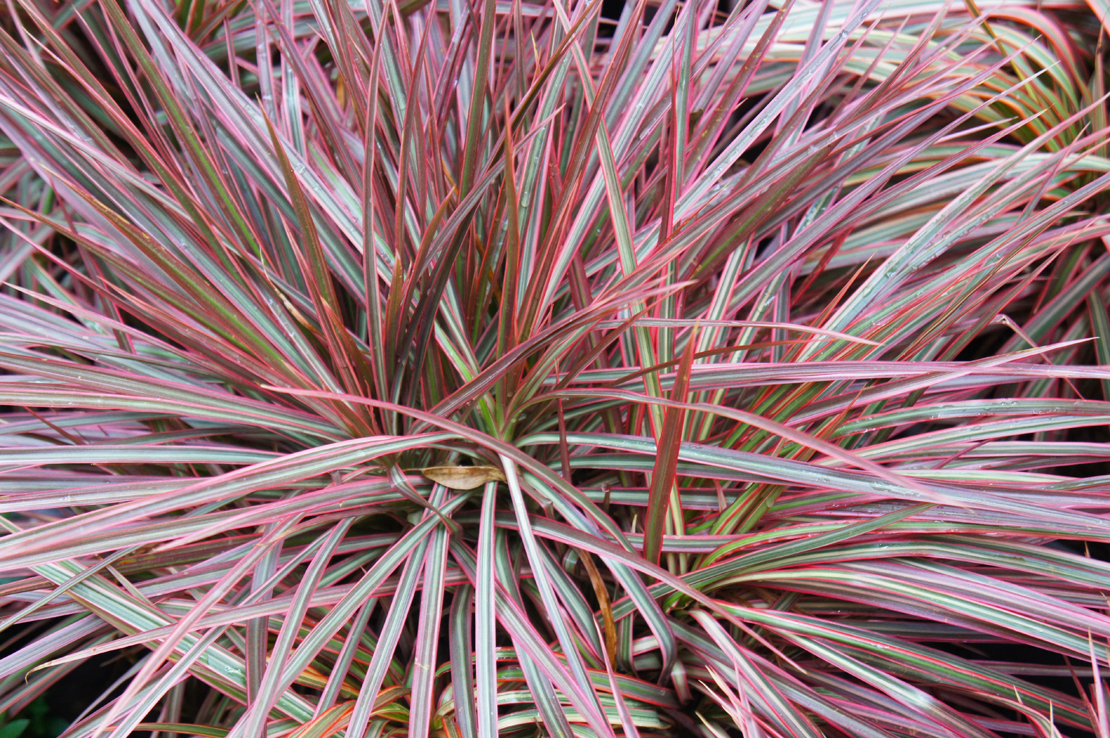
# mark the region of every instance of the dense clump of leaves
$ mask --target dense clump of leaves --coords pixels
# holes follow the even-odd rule
[[[0,526],[0,714],[16,715],[79,665],[123,655],[128,665],[66,735],[381,736],[884,736],[1110,735],[1102,679],[1110,633],[1105,592],[1110,565],[1085,554],[1084,543],[1109,543],[1110,317],[1106,78],[1100,41],[1104,2],[1023,1],[957,7],[930,0],[741,3],[725,14],[714,3],[641,0],[606,22],[597,2],[203,2],[92,0],[62,5],[21,0],[0,29],[0,188],[5,194],[0,262]],[[1045,676],[1080,680],[1070,694],[1046,687]],[[1043,656],[1044,666],[1017,662],[1016,646]]]

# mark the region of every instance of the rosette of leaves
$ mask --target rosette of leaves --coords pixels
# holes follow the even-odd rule
[[[1106,563],[1085,553],[1108,541],[1104,429],[1110,417],[1105,84],[1098,3],[748,2],[722,14],[715,3],[635,2],[607,20],[598,2],[275,2],[167,5],[155,0],[81,2],[57,8],[24,0],[0,33],[0,135],[4,136],[0,324],[0,630],[0,712],[14,716],[84,663],[124,665],[65,735],[364,736],[894,736],[1109,735],[1100,669],[1107,669]]]

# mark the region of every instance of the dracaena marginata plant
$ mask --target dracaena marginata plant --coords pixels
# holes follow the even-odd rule
[[[704,0],[640,0],[606,20],[598,0],[297,1],[10,0],[0,24],[0,276],[0,712],[11,719],[89,662],[111,674],[65,736],[322,737],[662,736],[834,738],[1110,735],[1107,725],[1108,564],[1089,554],[1110,541],[1110,444],[1110,318],[1107,122],[1100,0],[742,2],[727,12]]]

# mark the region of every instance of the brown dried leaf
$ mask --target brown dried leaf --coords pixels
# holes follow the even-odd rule
[[[419,470],[423,476],[452,490],[470,490],[492,481],[505,481],[505,477],[499,469],[489,466],[439,466],[423,468]]]

